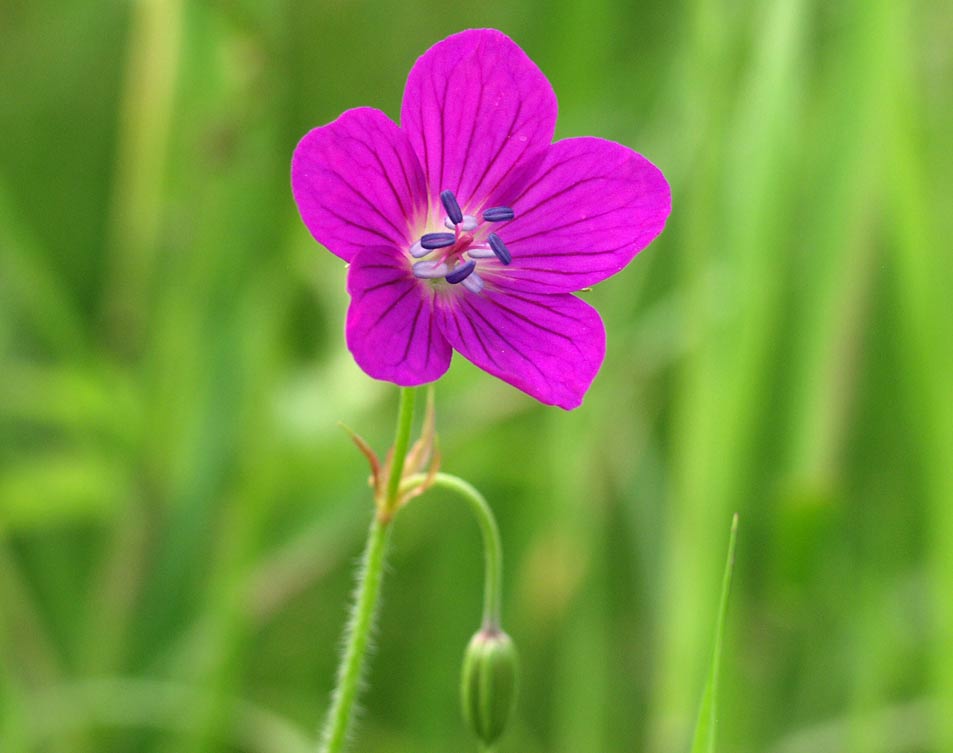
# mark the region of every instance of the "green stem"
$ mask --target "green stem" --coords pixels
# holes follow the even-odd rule
[[[416,399],[416,388],[401,388],[400,399],[390,475],[387,484],[387,494],[386,501],[388,513],[392,514],[395,510],[398,493],[401,483],[401,479],[408,449]]]
[[[340,753],[345,746],[360,685],[367,648],[377,612],[386,548],[389,539],[390,523],[395,509],[412,427],[416,390],[412,388],[402,388],[400,399],[390,475],[387,481],[386,507],[374,515],[359,572],[356,598],[345,633],[345,651],[339,666],[337,682],[332,698],[332,702],[321,736],[320,753]]]
[[[362,675],[364,660],[376,614],[383,572],[383,566],[390,528],[388,521],[382,521],[376,514],[372,522],[358,577],[358,587],[356,599],[346,630],[346,648],[339,667],[337,683],[321,738],[320,753],[338,753],[342,751],[347,738]]]
[[[482,534],[485,559],[485,581],[483,619],[483,629],[500,629],[502,593],[502,546],[498,527],[491,508],[480,492],[468,482],[454,475],[438,472],[431,480],[432,486],[447,489],[457,493],[467,502],[478,523]],[[403,487],[412,488],[426,482],[427,478],[426,474],[416,474],[405,480]]]

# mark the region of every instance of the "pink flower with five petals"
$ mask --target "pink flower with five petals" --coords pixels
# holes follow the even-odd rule
[[[671,209],[670,189],[661,172],[641,155],[617,143],[588,136],[552,142],[557,114],[556,96],[542,72],[512,40],[497,30],[485,29],[460,32],[434,45],[413,65],[404,92],[399,127],[378,109],[350,109],[332,123],[311,130],[296,147],[292,165],[292,190],[304,223],[317,240],[349,264],[347,287],[352,299],[347,315],[346,341],[358,365],[370,376],[408,387],[434,381],[447,371],[454,349],[479,367],[545,403],[571,409],[580,405],[605,356],[605,330],[598,311],[572,294],[620,271],[661,232]]]

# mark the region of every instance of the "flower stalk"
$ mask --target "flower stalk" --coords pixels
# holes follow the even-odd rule
[[[341,753],[347,740],[363,672],[364,662],[377,611],[387,544],[390,536],[390,523],[375,515],[370,528],[357,580],[356,598],[346,629],[345,648],[339,668],[336,687],[333,693],[331,706],[321,736],[319,753]]]
[[[417,390],[402,387],[394,443],[387,482],[387,494],[372,520],[357,580],[356,598],[345,631],[345,646],[329,711],[322,732],[319,753],[339,753],[343,750],[348,737],[361,680],[367,651],[377,613],[387,545],[390,537],[390,525],[400,497],[398,493],[410,439]]]
[[[389,477],[387,483],[387,490],[383,508],[378,515],[391,519],[398,503],[399,491],[408,449],[416,399],[416,388],[401,388],[396,431]]]
[[[481,532],[485,559],[485,573],[482,628],[492,630],[500,630],[502,595],[502,546],[498,525],[491,509],[483,495],[470,483],[452,474],[440,472],[429,477],[429,481],[431,488],[443,488],[454,492],[466,501],[478,524]],[[427,475],[421,473],[408,477],[402,486],[403,489],[412,489],[428,482]]]

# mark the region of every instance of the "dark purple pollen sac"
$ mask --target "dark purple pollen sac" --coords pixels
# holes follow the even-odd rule
[[[470,260],[459,265],[451,272],[446,277],[447,282],[451,284],[457,284],[469,277],[476,267],[476,261]]]
[[[429,233],[423,235],[420,240],[421,246],[425,249],[431,250],[448,247],[454,244],[456,239],[454,233]]]
[[[463,220],[463,214],[453,192],[449,190],[445,190],[440,193],[440,198],[449,218],[453,224],[460,224]]]
[[[512,220],[515,215],[514,210],[508,207],[501,206],[487,209],[482,213],[483,220],[487,222],[499,222]]]
[[[507,265],[511,263],[512,258],[511,254],[500,237],[495,233],[490,233],[488,237],[488,242],[492,250],[502,264]]]

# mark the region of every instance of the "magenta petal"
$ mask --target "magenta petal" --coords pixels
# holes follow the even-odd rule
[[[418,59],[409,75],[402,102],[401,127],[407,133],[422,164],[432,195],[452,189],[465,212],[474,212],[483,206],[510,200],[514,186],[534,171],[542,154],[552,141],[558,106],[551,86],[540,70],[508,36],[494,29],[462,31],[436,44]]]
[[[352,299],[347,315],[346,332],[347,345],[359,366],[370,376],[404,386],[412,386],[434,381],[444,374],[449,366],[452,353],[450,346],[436,326],[433,309],[434,295],[430,287],[413,276],[406,259],[397,249],[385,247],[365,248],[355,256],[348,270],[347,287]]]
[[[497,229],[512,254],[512,263],[497,281],[501,287],[548,293],[575,291],[598,282],[620,271],[661,232],[671,209],[670,189],[662,173],[643,156],[617,143],[596,138],[585,137],[563,140],[552,145],[540,170],[512,204],[516,218]]]
[[[445,295],[438,299],[437,320],[440,328],[453,347],[474,364],[543,402],[570,410],[580,405],[603,360],[605,352],[605,330],[598,312],[586,303],[569,294],[549,295],[486,292],[482,294]]]
[[[302,219],[315,238],[343,260],[350,261],[360,249],[370,246],[391,245],[405,248],[411,243],[412,228],[415,232],[426,214],[427,196],[421,167],[406,136],[383,112],[370,108],[348,110],[332,123],[312,130],[302,138],[295,150],[292,163],[292,190]]]

